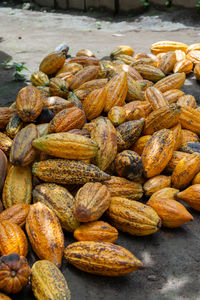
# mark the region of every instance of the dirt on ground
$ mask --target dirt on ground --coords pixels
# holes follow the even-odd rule
[[[56,46],[64,42],[70,46],[69,54],[73,55],[80,49],[87,48],[93,51],[98,58],[108,55],[115,46],[123,44],[132,46],[135,52],[149,52],[152,43],[161,40],[174,40],[183,42],[188,44],[200,42],[200,27],[199,14],[197,10],[172,9],[164,12],[158,9],[151,10],[142,15],[114,17],[108,14],[102,15],[95,13],[82,16],[80,12],[66,13],[44,13],[40,11],[32,11],[6,7],[0,7],[0,106],[8,106],[15,100],[18,92],[26,83],[13,80],[13,69],[5,70],[1,64],[8,58],[12,58],[13,62],[24,62],[28,69],[25,73],[27,80],[33,71],[38,70],[39,63],[45,55],[54,50]],[[136,237],[120,233],[118,244],[125,247],[132,252],[145,263],[147,269],[119,278],[104,278],[84,273],[69,265],[64,261],[61,269],[67,280],[72,296],[72,300],[110,300],[114,299],[121,300],[195,300],[200,299],[199,283],[200,279],[200,213],[188,209],[194,217],[194,221],[175,230],[162,229],[152,236],[142,237]],[[184,91],[195,96],[198,102],[200,99],[200,92],[199,85],[191,75],[187,80],[184,87]],[[34,299],[29,285],[23,292],[11,298],[21,300]],[[28,259],[31,264],[37,259],[32,250],[28,255]],[[65,233],[66,245],[74,241],[71,234]]]

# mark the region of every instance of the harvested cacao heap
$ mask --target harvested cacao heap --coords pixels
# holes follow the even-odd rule
[[[18,293],[30,280],[35,299],[70,299],[70,292],[65,278],[59,269],[63,258],[80,270],[94,274],[109,276],[121,276],[137,270],[144,269],[144,264],[129,251],[117,244],[118,230],[137,236],[144,236],[156,233],[161,226],[175,228],[193,220],[193,217],[179,200],[200,212],[200,110],[193,95],[186,95],[181,89],[188,73],[194,72],[196,79],[200,81],[200,44],[187,45],[179,42],[163,41],[152,45],[150,53],[136,53],[130,46],[118,46],[112,51],[108,60],[96,58],[90,50],[85,49],[78,51],[75,57],[66,56],[70,48],[62,46],[45,57],[40,64],[39,69],[31,75],[31,84],[20,90],[16,100],[10,107],[0,107],[0,169],[3,209],[0,216],[0,289],[7,294]],[[30,269],[26,257],[29,250],[27,237],[38,259]],[[71,232],[77,241],[64,247],[64,232]],[[1,299],[10,299],[8,296],[1,294]]]

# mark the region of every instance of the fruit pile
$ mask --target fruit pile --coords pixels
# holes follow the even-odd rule
[[[90,50],[80,50],[74,58],[68,55],[68,46],[62,45],[43,59],[38,70],[31,75],[31,84],[20,90],[16,100],[10,107],[0,107],[0,189],[2,193],[2,201],[0,217],[0,289],[6,293],[18,293],[30,280],[33,292],[37,299],[70,299],[70,292],[66,280],[59,269],[63,258],[82,271],[100,275],[119,276],[144,268],[144,264],[126,249],[113,243],[118,239],[118,230],[137,236],[144,236],[156,233],[161,226],[175,228],[194,219],[179,199],[200,212],[200,110],[193,96],[184,94],[180,89],[184,84],[187,74],[194,72],[196,79],[200,81],[200,44],[188,45],[176,42],[164,41],[152,44],[151,53],[139,53],[134,56],[134,50],[128,46],[119,46],[112,51],[108,59],[97,59]],[[35,253],[39,259],[30,269],[26,258],[28,247],[27,236]],[[77,241],[64,248],[64,231],[71,232]],[[1,293],[1,299],[11,299]],[[144,205],[143,194],[148,201]]]

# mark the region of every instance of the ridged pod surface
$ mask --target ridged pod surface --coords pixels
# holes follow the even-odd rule
[[[74,231],[74,238],[78,240],[79,241],[97,241],[114,243],[117,240],[118,236],[118,232],[116,228],[105,222],[101,221],[93,221],[95,222],[90,222],[82,225]]]
[[[171,89],[163,93],[163,95],[166,100],[170,104],[177,102],[179,98],[183,95],[184,95],[184,92],[178,89]]]
[[[19,203],[17,204],[15,204],[8,208],[4,210],[0,213],[0,222],[4,221],[8,221],[11,223],[17,224],[18,226],[23,227],[26,221],[26,218],[28,214],[30,206],[29,204]]]
[[[81,70],[76,73],[74,79],[71,80],[70,85],[70,89],[74,90],[78,88],[83,84],[86,82],[97,78],[98,74],[100,70],[98,66],[88,66]]]
[[[148,178],[150,178],[156,175],[159,175],[165,168],[172,156],[174,147],[174,139],[173,132],[167,129],[163,129],[153,134],[151,138],[146,145],[143,151],[142,158],[142,162],[144,170],[144,175]]]
[[[19,226],[6,220],[0,222],[0,251],[1,255],[7,255],[12,253],[16,253],[22,256],[26,257],[26,256],[28,252],[28,244],[27,239],[24,232],[23,231]]]
[[[91,120],[99,116],[103,110],[105,104],[106,98],[106,92],[105,88],[100,88],[102,89],[96,89],[91,92],[90,93],[84,100],[83,103],[83,108],[86,116],[88,120]]]
[[[65,278],[59,269],[51,262],[47,260],[41,260],[36,262],[35,262],[31,270],[31,284],[33,292],[34,295],[36,299],[41,300],[57,299],[60,300],[70,300],[71,298],[71,294],[67,284],[67,282]]]
[[[11,166],[8,171],[3,190],[3,196],[2,194],[3,204],[5,208],[6,208],[10,207],[15,204],[19,203],[30,204],[31,200],[32,182],[32,178],[31,169],[28,167]]]
[[[123,54],[130,55],[128,56],[133,56],[134,52],[133,48],[129,46],[125,45],[126,46],[118,46],[111,51],[110,56],[112,60],[115,56],[117,56]]]
[[[0,107],[0,130],[4,130],[6,127],[10,119],[14,114],[15,113],[15,109],[8,107]]]
[[[186,189],[176,194],[176,197],[177,199],[182,201],[194,209],[198,211],[200,211],[200,184],[195,184],[193,185],[192,185]]]
[[[182,60],[186,58],[186,53],[184,51],[180,50],[175,50],[176,60],[177,62]]]
[[[126,111],[123,107],[117,106],[113,106],[115,107],[112,107],[108,114],[108,117],[110,121],[111,121],[114,126],[118,126],[126,121]]]
[[[193,108],[188,106],[184,106],[183,108],[182,106],[182,111],[179,118],[179,122],[181,123],[182,128],[190,130],[194,132],[195,133],[200,134],[200,121],[199,123],[200,117],[200,112]]]
[[[77,63],[83,65],[84,67],[91,66],[95,66],[99,65],[99,59],[95,58],[97,57],[80,56],[75,56],[77,57],[70,58],[67,62],[71,64],[72,63]]]
[[[168,52],[162,56],[162,57],[159,61],[158,66],[165,75],[169,74],[173,69],[174,65],[176,62],[176,55],[174,51],[170,51]]]
[[[40,114],[42,110],[43,106],[42,95],[36,87],[32,86],[26,86],[19,91],[16,101],[16,110],[19,117],[25,122],[31,122],[35,120]]]
[[[36,71],[32,73],[30,79],[31,83],[35,86],[47,86],[49,83],[49,79],[48,77],[44,72],[40,71]]]
[[[93,129],[92,129],[90,133],[92,140],[94,140],[97,144],[99,148],[97,152],[97,154],[94,160],[94,161],[98,168],[99,168],[103,171],[107,169],[114,159],[117,153],[117,135],[116,130],[113,125],[110,121],[109,119],[100,117],[96,122],[95,120],[95,125]]]
[[[151,65],[143,64],[139,64],[135,66],[134,67],[140,74],[143,78],[151,81],[156,82],[162,79],[165,75],[160,69]]]
[[[23,122],[19,117],[16,112],[10,119],[6,127],[6,133],[10,138],[14,138],[19,131],[23,126]]]
[[[186,77],[185,73],[183,72],[181,73],[177,73],[170,75],[169,75],[162,79],[157,82],[154,86],[154,87],[158,89],[163,93],[172,89],[180,89],[184,84]]]
[[[0,299],[3,300],[11,300],[11,298],[6,295],[2,293],[0,293]]]
[[[35,176],[37,176],[44,181],[65,184],[83,184],[87,182],[101,181],[108,180],[110,176],[102,171],[97,167],[95,165],[86,163],[82,161],[69,160],[59,159],[50,159],[48,160],[34,163],[33,166],[32,171]]]
[[[200,80],[200,63],[197,63],[194,68],[194,74],[197,80]]]
[[[174,200],[175,195],[177,194],[178,190],[173,188],[165,188],[153,194],[149,200],[148,200],[147,204],[155,210],[161,219],[162,221],[162,225],[169,228],[175,228],[180,226],[187,222],[193,221],[193,217],[192,216],[186,209],[182,204],[177,201]]]
[[[127,80],[128,88],[126,97],[126,101],[129,102],[136,100],[140,100],[143,101],[143,96],[141,87],[139,83],[129,75],[127,75]]]
[[[33,148],[32,143],[33,141],[39,137],[39,134],[36,125],[32,124],[29,124],[29,125],[19,131],[13,141],[10,152],[10,162],[14,165],[22,166],[26,166],[33,162],[35,158],[37,153],[35,149]]]
[[[49,87],[50,95],[53,96],[58,96],[63,98],[67,98],[68,94],[68,91],[69,85],[67,81],[61,78],[55,77],[53,78],[51,78],[49,82]]]
[[[62,133],[58,133],[47,135],[44,136],[34,140],[32,144],[37,149],[38,149],[43,152],[53,156],[69,159],[86,159],[91,158],[96,156],[98,149],[98,145],[91,139],[84,136],[66,132]]]
[[[65,259],[72,264],[77,268],[83,271],[94,274],[106,276],[119,276],[127,274],[140,269],[144,269],[143,263],[139,260],[130,252],[126,249],[120,246],[111,243],[103,242],[86,241],[82,241],[71,244],[65,249],[64,254]],[[98,255],[95,254],[98,253]]]
[[[64,65],[66,58],[66,57],[65,53],[60,51],[61,52],[54,51],[56,52],[53,52],[44,57],[44,58],[41,62],[39,68],[40,71],[48,75],[55,73]]]
[[[0,152],[0,192],[1,192],[4,185],[5,179],[7,174],[8,168],[8,163],[7,158],[3,151],[1,149]]]
[[[129,234],[140,236],[144,236],[149,235],[155,233],[159,229],[160,225],[160,219],[156,212],[148,206],[139,202],[132,200],[120,197],[111,197],[111,203],[106,213],[108,217],[110,222],[118,229],[124,232],[131,233]]]
[[[6,154],[8,154],[12,145],[12,140],[5,134],[1,132],[0,133],[0,149]]]
[[[106,90],[106,98],[105,102],[104,111],[107,112],[114,106],[121,106],[124,104],[126,97],[128,89],[127,78],[127,73],[125,72],[121,72],[121,73],[114,76],[107,84],[105,88]]]
[[[57,77],[58,75],[66,72],[71,72],[69,73],[74,74],[83,69],[83,66],[77,63],[71,63],[65,62],[64,64],[59,70],[56,74]]]
[[[156,131],[160,130],[164,128],[168,128],[172,127],[178,123],[179,122],[179,118],[181,114],[181,107],[175,104],[171,104],[170,106],[165,106],[158,109],[149,114],[146,120],[144,131],[145,136],[146,135],[150,135],[154,133]]]
[[[177,188],[182,189],[188,186],[194,177],[200,170],[200,154],[198,153],[194,153],[180,160],[176,166],[172,174],[172,185]]]
[[[168,102],[160,91],[154,87],[149,87],[145,92],[145,100],[149,102],[150,103],[153,110],[157,110],[157,109],[165,106],[169,106],[169,104]]]
[[[185,157],[188,157],[190,154],[184,152],[178,151],[173,151],[173,154],[170,160],[167,165],[165,170],[167,171],[165,172],[171,173],[173,172],[176,166],[181,159]]]
[[[177,61],[174,66],[173,71],[174,73],[178,73],[185,72],[183,73],[188,74],[192,71],[193,67],[193,62],[190,61],[192,60],[186,59],[182,59],[184,60]]]
[[[200,153],[200,143],[198,142],[190,142],[186,143],[187,144],[181,146],[179,149],[179,150],[184,152],[191,153],[191,154],[196,152]]]
[[[152,110],[150,103],[147,101],[133,101],[131,102],[126,104],[122,107],[125,109],[127,113],[127,115],[133,111],[138,108],[139,109],[141,109],[145,117],[149,114]]]
[[[178,99],[177,103],[178,105],[183,106],[189,106],[193,108],[197,108],[196,107],[197,104],[194,96],[187,94],[182,96]]]
[[[145,136],[141,136],[133,145],[133,146],[129,149],[137,153],[141,156],[143,152],[145,146],[150,139],[151,137],[151,135],[143,135]]]
[[[181,146],[189,142],[198,142],[200,141],[198,135],[192,131],[191,130],[183,129],[182,130],[182,141]]]
[[[151,52],[154,54],[169,52],[170,51],[181,50],[185,52],[187,51],[188,47],[189,46],[185,44],[180,42],[172,41],[160,41],[153,44],[152,44],[151,48]]]
[[[76,54],[76,56],[82,56],[95,57],[94,53],[90,50],[88,49],[83,49],[79,50]]]
[[[198,50],[192,50],[188,52],[186,56],[187,59],[194,63],[195,63],[195,64],[200,62],[200,51]]]
[[[87,182],[82,188],[81,187],[78,191],[75,198],[74,211],[74,213],[76,217],[79,222],[89,222],[97,220],[100,218],[110,205],[110,195],[109,191],[106,186],[98,182],[94,183]]]
[[[146,181],[144,185],[143,184],[143,189],[145,193],[146,196],[150,196],[154,193],[162,189],[167,187],[171,187],[171,176],[160,175],[156,175],[158,176],[153,177]]]
[[[70,107],[72,108],[68,108],[64,109],[55,115],[51,122],[49,123],[49,127],[48,132],[50,133],[57,132],[55,133],[62,132],[66,132],[72,129],[81,129],[85,121],[85,116],[84,111],[77,107]]]
[[[180,147],[182,143],[182,130],[181,125],[179,122],[178,124],[171,128],[170,129],[173,133],[175,143],[174,146],[174,151],[178,150]]]
[[[54,212],[41,202],[36,202],[38,203],[31,205],[28,216],[26,220],[26,230],[29,240],[34,251],[40,259],[46,259],[50,261],[59,267],[61,264],[63,254],[64,246],[64,237],[60,223],[57,217]]]
[[[44,98],[43,101],[43,106],[47,108],[53,112],[55,114],[56,114],[64,109],[69,108],[75,105],[70,101],[57,96],[51,96],[53,97]]]
[[[73,232],[79,225],[79,223],[76,218],[73,211],[75,201],[73,196],[69,193],[67,189],[61,186],[55,184],[45,183],[36,186],[33,191],[33,202],[35,203],[39,201],[41,202],[54,211],[58,218],[61,224],[62,228],[68,231]],[[0,216],[1,218],[1,213]]]

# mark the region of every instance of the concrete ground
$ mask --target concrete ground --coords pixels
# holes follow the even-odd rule
[[[0,7],[0,63],[4,62],[8,57],[12,57],[14,62],[24,62],[30,72],[26,74],[29,78],[29,74],[37,69],[41,59],[63,41],[70,46],[70,54],[75,54],[78,49],[85,48],[91,49],[98,57],[107,56],[116,45],[125,44],[132,46],[136,52],[148,51],[152,43],[161,40],[175,40],[190,44],[200,42],[199,21],[196,11],[180,10],[165,12],[155,11],[143,16],[137,16],[128,19],[124,17],[115,19],[108,16],[106,18],[95,15],[83,16],[79,13],[67,14],[34,12]],[[104,278],[84,273],[69,265],[64,261],[61,269],[67,280],[72,296],[72,300],[110,300],[114,299],[121,300],[195,300],[200,299],[200,290],[199,286],[200,276],[200,213],[188,209],[194,217],[194,221],[175,230],[162,229],[154,235],[146,237],[134,237],[127,234],[120,234],[117,244],[123,246],[132,252],[145,263],[147,269],[119,278]],[[7,106],[14,101],[18,92],[25,84],[24,82],[16,82],[12,80],[13,70],[4,70],[0,64],[0,106]],[[193,78],[189,78],[184,88],[186,92],[194,95],[199,101],[199,86]],[[11,298],[21,300],[34,299],[30,286],[18,295]],[[27,256],[31,265],[35,261],[36,257],[32,252]],[[66,233],[66,245],[73,241],[72,235]]]

